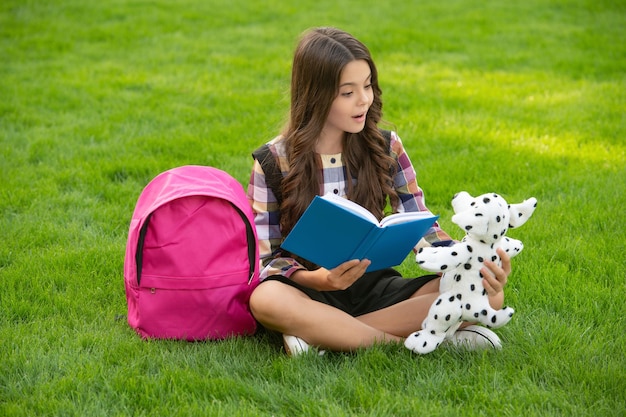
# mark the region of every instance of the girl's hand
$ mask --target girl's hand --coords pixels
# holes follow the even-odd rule
[[[371,261],[364,259],[366,260],[351,260],[344,263],[331,270],[328,271],[327,282],[329,284],[330,290],[344,290],[349,287],[364,274],[367,268],[371,263]]]
[[[510,258],[502,248],[497,249],[497,253],[500,257],[502,265],[498,266],[495,262],[489,261],[485,261],[484,266],[481,270],[483,277],[483,285],[488,295],[491,308],[498,309],[502,308],[504,301],[504,294],[503,290],[508,280],[508,276],[511,272],[511,265]]]
[[[344,263],[331,270],[321,268],[311,271],[304,269],[296,271],[290,276],[292,280],[300,284],[318,291],[333,291],[346,289],[362,276],[367,268],[372,262],[368,260],[352,260]]]

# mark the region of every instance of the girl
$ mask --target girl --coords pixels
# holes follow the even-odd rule
[[[400,342],[411,333],[418,330],[439,290],[439,277],[432,275],[407,280],[393,269],[364,273],[370,262],[366,259],[351,260],[331,270],[316,267],[281,250],[280,245],[314,197],[330,192],[343,196],[364,206],[381,219],[388,203],[396,212],[426,210],[422,190],[418,187],[413,167],[398,136],[392,131],[390,143],[384,139],[378,127],[382,114],[381,94],[376,67],[367,48],[348,33],[334,28],[316,28],[305,33],[296,48],[292,70],[290,119],[283,133],[267,144],[283,175],[279,193],[273,193],[259,161],[255,161],[248,189],[248,196],[254,212],[263,267],[260,284],[251,295],[250,306],[256,319],[265,327],[282,333],[287,353],[293,355],[305,352],[312,346],[335,351],[350,351],[377,343]],[[504,287],[510,270],[510,259],[502,251],[502,268],[486,261],[482,272],[492,307],[502,308]],[[471,348],[500,345],[497,335],[483,327],[466,325],[455,334],[452,343],[463,343]],[[453,241],[435,224],[419,245],[446,245]],[[283,195],[279,203],[275,194]]]

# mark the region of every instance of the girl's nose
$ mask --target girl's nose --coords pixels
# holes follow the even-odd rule
[[[367,91],[363,90],[360,94],[359,96],[360,104],[365,104],[369,103],[370,100],[369,95]]]

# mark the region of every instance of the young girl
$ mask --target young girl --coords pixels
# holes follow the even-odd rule
[[[283,176],[280,186],[280,203],[271,188],[259,161],[255,161],[248,189],[248,196],[254,212],[263,266],[260,284],[251,295],[250,304],[254,316],[265,327],[282,333],[287,353],[294,355],[307,351],[312,346],[335,351],[350,351],[377,343],[400,342],[411,333],[418,330],[439,290],[439,277],[432,275],[407,280],[393,269],[364,273],[370,262],[366,259],[351,260],[331,270],[316,267],[281,250],[280,245],[314,197],[330,192],[348,198],[367,208],[380,219],[388,203],[395,212],[427,210],[422,191],[417,185],[415,171],[398,136],[392,131],[390,143],[386,141],[378,127],[382,114],[381,94],[376,67],[367,48],[348,33],[332,28],[316,28],[305,33],[297,46],[292,66],[290,119],[283,133],[267,144]],[[483,270],[484,282],[493,308],[502,308],[503,289],[510,271],[509,257],[501,251],[502,267],[486,261]],[[463,343],[469,347],[499,346],[498,336],[483,327],[465,325],[455,334],[451,343]],[[419,245],[447,245],[453,242],[436,224],[421,241]]]

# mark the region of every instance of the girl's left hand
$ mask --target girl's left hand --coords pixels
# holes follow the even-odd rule
[[[483,285],[489,297],[491,306],[496,309],[498,309],[502,307],[504,300],[503,290],[507,283],[509,274],[511,273],[511,265],[510,258],[506,252],[501,248],[496,250],[501,260],[501,266],[498,266],[495,262],[489,261],[484,261],[484,267],[480,269],[483,276]]]

